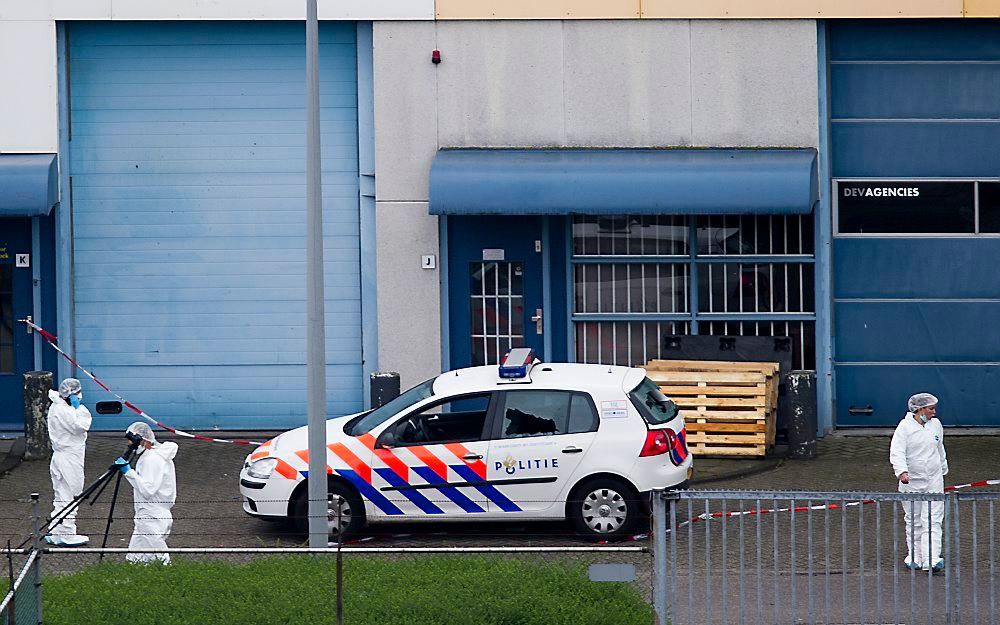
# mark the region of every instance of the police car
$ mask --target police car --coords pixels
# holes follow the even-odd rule
[[[580,533],[595,539],[612,539],[637,531],[651,489],[686,487],[692,471],[692,460],[686,445],[684,423],[677,408],[639,368],[584,364],[540,363],[529,349],[516,349],[507,354],[500,366],[481,366],[447,372],[406,391],[380,408],[327,421],[328,530],[332,539],[357,534],[366,523],[423,520],[513,520],[569,519]],[[244,510],[251,515],[272,519],[291,518],[306,530],[308,462],[306,427],[279,434],[247,456],[239,478]]]

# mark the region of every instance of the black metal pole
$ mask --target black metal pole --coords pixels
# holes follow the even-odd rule
[[[112,474],[111,468],[107,472],[86,488],[62,509],[55,513],[40,526],[39,530],[44,533],[48,533],[52,526],[62,521],[72,510],[76,508],[91,495],[94,491],[108,480]],[[22,547],[30,541],[30,537],[19,543],[18,548]]]
[[[104,549],[106,546],[110,528],[113,521],[114,513],[119,492],[120,484],[122,478],[124,474],[119,471],[114,488],[112,499],[101,548]],[[98,561],[103,561],[104,553],[102,550]]]
[[[9,575],[9,588],[12,593],[8,607],[8,625],[16,625],[16,593],[13,593],[15,581],[12,557],[11,544],[10,540],[8,538],[7,545],[8,573]]]
[[[343,534],[342,505],[343,501],[338,494],[335,498],[334,503],[337,508],[337,522],[338,526],[337,533],[336,579],[336,599],[337,625],[344,625],[343,600],[343,563],[342,556]]]
[[[114,473],[120,471],[118,465],[112,464],[105,473],[87,487],[62,509],[53,514],[40,528],[40,530],[47,533],[51,526],[55,523],[61,522],[66,515],[71,511],[76,508],[92,494],[100,488],[100,489],[89,503],[93,505]],[[132,455],[138,447],[138,443],[132,443],[121,457],[129,461]],[[22,547],[32,539],[28,538],[18,545],[18,549]]]

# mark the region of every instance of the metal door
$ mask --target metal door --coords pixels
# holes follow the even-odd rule
[[[452,368],[498,363],[508,350],[515,347],[532,347],[539,358],[544,359],[543,320],[548,311],[543,310],[542,271],[543,231],[541,217],[477,217],[454,217],[449,222],[450,355]]]
[[[305,60],[304,33],[299,24],[272,22],[79,22],[70,25],[71,147],[69,155],[73,194],[73,258],[75,345],[80,362],[97,370],[115,389],[179,428],[285,429],[305,423],[305,256],[303,74]],[[320,28],[326,317],[327,409],[332,416],[362,409],[363,395],[355,24],[324,22]],[[95,417],[94,429],[125,428],[132,416]],[[85,379],[92,400],[106,397]]]
[[[24,325],[16,321],[31,314],[32,298],[30,258],[31,244],[31,221],[25,218],[15,219],[0,219],[0,432],[23,431],[23,374],[33,368],[32,336],[27,333]]]

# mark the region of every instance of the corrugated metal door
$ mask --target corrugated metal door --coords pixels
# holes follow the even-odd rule
[[[1000,401],[995,390],[1000,382],[1000,338],[992,326],[1000,314],[1000,231],[989,211],[985,183],[968,179],[995,180],[1000,167],[1000,23],[955,21],[841,22],[830,26],[832,146],[835,206],[839,213],[833,248],[837,424],[851,426],[892,426],[905,414],[908,395],[926,390],[940,397],[939,417],[945,425],[979,426],[1000,424]],[[867,184],[878,189],[904,187],[930,190],[924,179],[936,179],[938,187],[955,188],[954,197],[926,194],[923,205],[901,199],[870,203],[862,215],[868,224],[883,218],[878,228],[850,226],[847,196]]]
[[[70,25],[71,157],[76,348],[79,360],[152,415],[186,428],[284,428],[305,422],[305,37],[302,23],[203,23],[82,23]],[[321,29],[321,86],[329,412],[338,415],[362,409],[356,36],[354,23],[323,23]],[[133,419],[126,416],[97,418],[96,428],[117,428]],[[108,396],[89,384],[88,403]]]

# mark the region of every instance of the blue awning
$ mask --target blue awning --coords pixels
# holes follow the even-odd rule
[[[55,154],[0,154],[0,217],[35,216],[46,216],[58,201],[58,170]]]
[[[438,152],[431,166],[429,208],[431,214],[563,215],[568,214],[807,214],[819,198],[815,149],[445,149]]]

